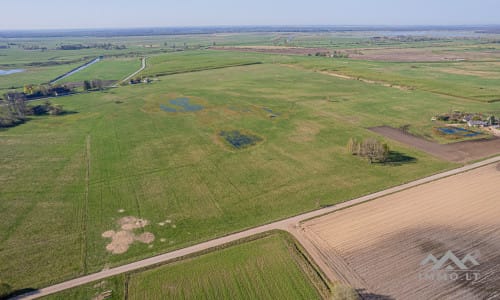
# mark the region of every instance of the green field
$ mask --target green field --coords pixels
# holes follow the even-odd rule
[[[227,248],[140,272],[135,272],[98,283],[94,283],[50,296],[43,299],[89,299],[104,291],[113,290],[113,299],[123,299],[123,290],[127,290],[127,299],[286,299],[321,299],[320,292],[324,295],[328,293],[328,288],[312,267],[304,258],[288,235],[281,233],[276,233],[271,235],[235,245]]]
[[[431,116],[452,110],[479,112],[500,111],[500,102],[488,103],[486,94],[498,95],[498,86],[487,80],[471,80],[461,85],[463,77],[454,77],[439,68],[460,68],[480,72],[495,72],[490,65],[478,62],[466,62],[443,64],[421,64],[415,69],[412,64],[338,60],[327,58],[228,52],[208,50],[192,50],[183,52],[152,54],[143,76],[158,76],[151,84],[142,84],[60,98],[50,99],[72,113],[61,116],[35,117],[24,125],[0,131],[0,283],[6,283],[14,289],[36,288],[201,242],[219,236],[337,203],[458,166],[386,139],[392,150],[412,158],[409,162],[373,164],[347,153],[346,146],[349,138],[381,137],[369,131],[368,127],[386,125],[397,127],[410,124],[413,133],[432,138]],[[105,249],[110,240],[101,236],[107,231],[119,229],[118,221],[127,216],[145,219],[149,224],[133,233],[151,232],[156,237],[153,243],[134,242],[123,254],[112,254]],[[111,78],[138,68],[139,58],[127,60],[125,65],[118,58],[88,68],[89,74]],[[317,72],[325,69],[369,78],[386,69],[377,79],[402,84],[399,80],[409,80],[416,89],[404,90],[354,80],[342,79]],[[231,147],[220,133],[236,131],[255,137],[259,142],[239,150]],[[174,100],[188,98],[190,107],[182,109]],[[427,82],[421,77],[433,70],[434,80]],[[142,298],[149,291],[137,289],[135,295]],[[443,95],[457,92],[465,97]],[[474,96],[473,91],[481,87],[483,91]],[[138,49],[141,41],[131,38]],[[159,37],[149,41],[161,44]],[[190,272],[202,272],[193,266]],[[433,84],[443,90],[432,90]]]
[[[214,69],[237,66],[256,64],[262,62],[258,59],[259,55],[251,54],[242,54],[238,53],[234,54],[214,51],[192,51],[190,52],[183,52],[159,55],[151,57],[148,61],[148,68],[140,75],[149,76],[161,76],[200,71]]]
[[[60,81],[60,83],[71,82],[81,82],[85,80],[92,80],[96,79],[105,80],[121,80],[138,70],[141,66],[141,61],[139,58],[115,59],[109,58],[98,62],[81,71],[74,74]]]
[[[25,84],[40,84],[47,83],[59,76],[74,69],[83,64],[82,61],[78,63],[66,64],[54,66],[44,67],[27,67],[25,72],[4,76],[0,76],[0,94],[4,93],[11,89],[22,89]]]
[[[320,299],[319,295],[301,268],[305,262],[296,260],[302,259],[288,242],[275,236],[266,238],[208,254],[201,257],[179,262],[171,265],[132,275],[128,284],[129,292],[129,299],[255,299]]]

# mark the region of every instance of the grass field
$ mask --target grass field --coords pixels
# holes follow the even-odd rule
[[[253,64],[257,64],[262,62],[258,59],[259,55],[249,54],[245,55],[237,54],[238,53],[230,54],[213,51],[194,51],[190,52],[182,52],[152,56],[148,61],[148,68],[140,75],[149,76],[160,76],[169,75],[214,69]]]
[[[70,76],[60,81],[60,83],[69,82],[81,82],[85,80],[92,80],[96,79],[105,80],[121,80],[138,70],[141,66],[141,62],[140,58],[131,58],[123,59],[125,58],[117,59],[109,58],[98,62],[85,69]]]
[[[25,72],[13,74],[5,76],[0,76],[0,94],[7,92],[11,89],[22,89],[25,83],[28,84],[38,84],[47,83],[52,80],[64,73],[68,72],[77,67],[83,64],[81,61],[80,63],[76,63],[53,66],[45,67],[29,67],[25,69]]]
[[[199,257],[148,271],[132,275],[129,282],[129,299],[270,299],[320,299],[320,295],[300,267],[306,262],[296,260],[301,259],[290,244],[277,236],[273,236],[236,246]]]
[[[349,138],[380,137],[365,128],[384,125],[396,127],[410,123],[412,132],[424,136],[432,132],[431,116],[451,109],[465,111],[500,111],[500,104],[466,100],[421,90],[403,90],[325,75],[314,70],[333,70],[344,65],[355,74],[367,63],[317,58],[207,51],[152,55],[146,75],[174,74],[159,77],[152,83],[50,100],[75,113],[62,116],[38,117],[21,126],[0,131],[0,281],[9,284],[14,289],[35,288],[200,242],[218,236],[350,199],[457,166],[387,139],[392,150],[411,157],[411,162],[373,164],[348,154],[345,149]],[[134,242],[123,254],[112,254],[105,250],[110,241],[102,233],[120,229],[122,219],[127,216],[145,219],[144,226],[135,229],[134,234],[151,233],[156,237],[153,243]],[[240,150],[233,149],[221,139],[221,131],[237,131],[260,138],[258,144]],[[197,111],[169,112],[161,109],[177,98],[188,98],[191,105],[203,108]],[[496,86],[488,84],[488,93],[495,93]],[[237,66],[256,62],[261,64]],[[410,73],[408,79],[418,75]]]
[[[440,62],[428,63],[422,62],[406,63],[375,61],[342,60],[322,59],[303,59],[298,59],[297,64],[313,70],[330,71],[351,76],[355,78],[361,78],[428,91],[446,95],[478,101],[500,101],[500,88],[497,83],[500,78],[499,66],[500,61],[479,62]]]
[[[319,289],[323,293],[328,293],[328,288],[321,280],[314,270],[298,251],[290,237],[283,233],[276,233],[271,235],[192,258],[172,263],[142,272],[137,272],[84,286],[53,295],[43,299],[76,299],[91,298],[107,290],[113,290],[113,299],[123,299],[123,291],[127,290],[127,299],[283,299],[321,299]]]

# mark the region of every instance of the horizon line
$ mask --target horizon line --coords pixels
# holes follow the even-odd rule
[[[487,27],[500,27],[500,23],[496,24],[418,24],[364,24],[352,24],[348,25],[344,24],[304,24],[300,25],[294,24],[266,25],[251,24],[243,25],[186,25],[164,26],[142,26],[120,27],[62,27],[32,28],[13,28],[9,29],[5,28],[0,28],[0,32],[11,31],[74,31],[97,30],[128,30],[161,29],[184,29],[189,28],[193,29],[208,28],[312,28],[316,27],[321,28],[333,28],[337,27],[342,28],[369,28],[373,27],[386,28],[420,28],[425,27],[448,28],[464,28]]]

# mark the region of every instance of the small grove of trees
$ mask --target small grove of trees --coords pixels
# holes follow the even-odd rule
[[[341,52],[342,51],[337,51],[335,50],[332,55],[333,58],[349,58],[349,54]]]
[[[94,90],[102,90],[104,87],[102,80],[94,80],[88,81],[90,80],[85,80],[83,83],[83,88],[85,91]]]
[[[14,127],[25,122],[26,109],[25,100],[26,98],[24,94],[20,93],[16,93],[14,97],[11,93],[11,95],[5,95],[5,103],[0,103],[0,128]]]
[[[390,151],[388,145],[377,140],[373,138],[369,138],[362,141],[359,141],[353,138],[350,138],[347,147],[348,152],[354,155],[367,158],[371,163],[375,162],[379,162],[383,163],[387,161],[389,157]]]
[[[65,85],[41,85],[37,86],[33,85],[25,85],[23,93],[27,99],[41,98],[48,97],[55,97],[71,93],[73,89]],[[7,94],[8,98],[11,94]]]
[[[26,106],[26,95],[23,93],[11,93],[6,95],[5,96],[5,103],[0,103],[0,128],[4,128],[13,127],[22,124],[28,120],[27,116],[52,115],[60,115],[66,112],[61,105],[53,105],[51,102],[47,101],[42,104],[33,106]]]

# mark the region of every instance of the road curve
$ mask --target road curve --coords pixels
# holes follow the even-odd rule
[[[81,277],[54,285],[13,298],[11,299],[34,299],[106,278],[162,263],[213,248],[261,233],[273,230],[284,230],[289,232],[298,238],[300,242],[304,242],[297,233],[297,229],[300,222],[365,202],[370,201],[391,194],[434,181],[478,168],[495,163],[500,162],[500,156],[499,156],[452,170],[437,174],[421,179],[348,201],[335,205],[264,225],[239,232],[174,251],[114,268]],[[335,280],[333,273],[326,266],[322,261],[315,259],[315,262],[332,281]],[[307,251],[308,245],[304,245]]]
[[[130,75],[124,79],[120,81],[120,83],[125,82],[129,80],[141,72],[146,68],[146,61],[147,57],[143,57],[142,60],[142,64],[141,68]],[[116,88],[116,85],[115,86]]]

